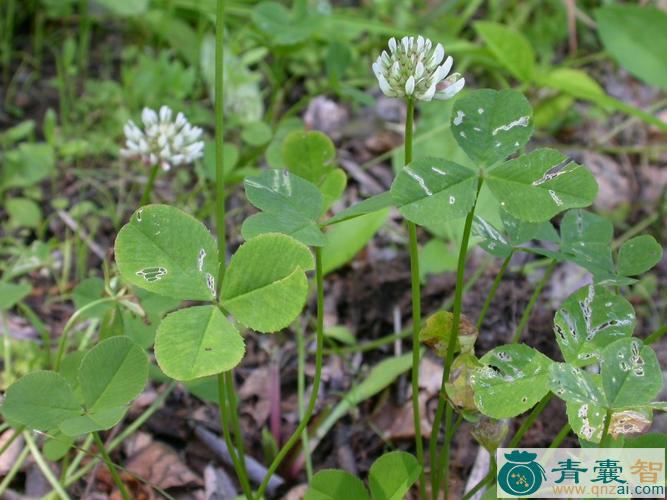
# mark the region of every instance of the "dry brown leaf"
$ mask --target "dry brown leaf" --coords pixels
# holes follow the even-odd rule
[[[244,407],[244,412],[248,414],[254,421],[257,427],[260,428],[266,423],[270,414],[271,405],[269,394],[271,371],[269,366],[262,366],[254,369],[245,380],[240,388],[238,393],[241,400],[245,402]]]
[[[443,368],[441,364],[425,356],[421,361],[419,382],[420,386],[419,402],[421,421],[421,432],[424,437],[429,437],[431,433],[434,410],[437,405],[438,396],[442,378]],[[389,400],[373,415],[373,422],[379,429],[383,429],[382,437],[389,440],[394,439],[407,439],[415,436],[411,392],[410,391],[403,406],[396,406]]]
[[[127,470],[146,480],[152,485],[165,489],[190,485],[203,485],[202,480],[198,477],[187,467],[173,448],[161,442],[154,441],[142,447],[134,447],[134,453],[128,459],[126,463]]]

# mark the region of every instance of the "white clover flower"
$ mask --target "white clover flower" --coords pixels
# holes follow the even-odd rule
[[[162,106],[158,112],[145,107],[142,112],[143,131],[131,120],[123,127],[126,138],[125,148],[120,149],[121,157],[139,159],[145,164],[151,166],[159,165],[165,170],[169,170],[173,166],[190,163],[203,156],[204,142],[200,140],[203,132],[201,128],[192,126],[182,113],[178,113],[175,120],[172,120],[172,110],[166,106]]]
[[[452,98],[463,88],[465,81],[458,72],[447,77],[453,64],[453,59],[450,55],[442,64],[445,54],[443,46],[439,43],[434,47],[431,41],[421,36],[416,37],[403,37],[399,43],[393,36],[388,43],[390,53],[384,50],[372,66],[380,87],[384,94],[390,97],[412,97],[426,101],[430,101],[434,98],[444,100]]]

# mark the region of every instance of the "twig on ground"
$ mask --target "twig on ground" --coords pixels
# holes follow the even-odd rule
[[[195,426],[194,430],[196,437],[221,459],[226,465],[232,465],[231,456],[227,447],[226,443],[211,432],[200,426]],[[246,454],[245,459],[249,479],[254,483],[259,484],[265,478],[268,469],[251,457]],[[269,481],[267,488],[267,492],[268,496],[272,496],[285,482],[280,476],[274,474]]]

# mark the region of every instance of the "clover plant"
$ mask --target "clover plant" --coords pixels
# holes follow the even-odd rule
[[[408,222],[413,283],[413,369],[412,374],[417,463],[424,464],[418,402],[419,340],[429,344],[445,362],[438,405],[429,446],[432,492],[440,492],[441,481],[448,496],[447,469],[455,412],[476,423],[473,435],[492,452],[500,443],[507,429],[499,420],[513,417],[534,408],[535,417],[543,410],[552,392],[566,401],[569,423],[582,440],[595,443],[613,436],[648,428],[652,409],[662,409],[665,403],[652,402],[662,386],[661,374],[653,350],[631,336],[636,322],[631,304],[604,285],[624,285],[655,265],[663,255],[660,246],[650,235],[639,236],[624,243],[617,253],[613,252],[611,223],[585,210],[597,196],[597,183],[589,171],[555,149],[543,148],[523,153],[533,131],[532,109],[525,97],[515,90],[476,90],[454,101],[450,131],[471,162],[464,165],[440,158],[422,157],[412,160],[413,113],[415,101],[451,97],[463,88],[463,79],[457,75],[444,80],[452,65],[451,57],[440,67],[445,51],[422,38],[404,37],[400,42],[389,40],[390,53],[384,52],[372,66],[384,94],[405,99],[408,110],[405,133],[405,165],[396,176],[390,191],[373,197],[338,213],[326,223],[335,224],[394,205]],[[572,261],[592,273],[597,284],[581,289],[564,302],[554,321],[556,338],[566,362],[557,364],[539,351],[518,342],[535,300],[528,306],[511,344],[496,348],[478,359],[474,352],[475,339],[492,298],[514,252],[533,252],[555,262]],[[416,226],[438,227],[450,220],[466,217],[459,254],[453,312],[437,312],[421,327]],[[486,252],[505,259],[485,303],[476,326],[462,318],[462,297],[466,254],[473,229]],[[366,498],[361,486],[343,472],[327,471],[313,478],[309,492],[313,499],[323,487],[358,491],[353,498]],[[500,230],[474,213],[483,185],[495,201],[503,226]],[[549,221],[564,211],[559,234]],[[441,451],[437,451],[443,416],[445,421],[445,437]],[[421,498],[427,498],[423,468],[420,477]],[[490,474],[469,495],[495,478]],[[521,438],[524,428],[511,441],[515,447]],[[525,245],[534,240],[545,242],[547,246]],[[334,493],[328,498],[344,498]]]
[[[529,101],[517,90],[470,90],[452,103],[450,132],[469,160],[464,163],[413,154],[415,105],[456,98],[466,84],[441,45],[421,36],[392,39],[371,67],[384,95],[406,102],[404,163],[388,190],[330,216],[330,210],[346,188],[347,174],[336,166],[334,144],[324,133],[302,130],[301,123],[285,122],[273,129],[253,119],[243,124],[242,141],[250,146],[267,146],[267,170],[254,169],[243,181],[246,199],[258,210],[242,224],[243,243],[228,256],[225,217],[226,160],[240,156],[224,142],[224,0],[217,0],[214,74],[210,82],[215,91],[215,234],[203,222],[175,206],[149,203],[158,171],[198,161],[204,154],[203,131],[164,105],[158,112],[145,108],[142,114],[143,130],[129,121],[122,157],[137,159],[150,170],[140,203],[117,234],[114,247],[117,276],[82,283],[74,296],[91,286],[94,298],[83,303],[64,328],[51,370],[33,371],[10,384],[0,410],[14,428],[40,431],[50,436],[43,450],[56,460],[84,434],[94,440],[124,499],[130,498],[98,432],[117,426],[148,380],[152,334],[134,336],[127,312],[155,319],[154,357],[163,375],[184,383],[215,376],[222,432],[245,498],[263,499],[270,478],[300,439],[306,459],[327,430],[357,403],[378,393],[410,367],[416,457],[402,450],[385,453],[369,468],[368,483],[342,470],[324,469],[310,477],[305,499],[399,499],[417,482],[421,498],[427,499],[426,471],[430,470],[430,497],[449,496],[448,471],[450,445],[461,418],[473,423],[473,436],[491,453],[503,442],[509,426],[503,421],[533,409],[530,417],[509,442],[514,447],[554,394],[565,402],[569,426],[558,435],[561,442],[571,427],[584,446],[622,445],[626,435],[647,430],[655,410],[667,410],[667,403],[655,400],[664,383],[652,342],[662,335],[658,332],[645,341],[633,336],[637,323],[633,306],[620,292],[662,259],[662,247],[648,234],[615,243],[612,223],[586,210],[597,196],[597,183],[589,171],[556,149],[528,147],[535,123]],[[318,399],[324,352],[324,275],[342,261],[326,255],[343,245],[358,250],[358,242],[347,242],[342,227],[363,217],[375,217],[360,239],[365,244],[393,206],[405,220],[411,269],[412,353],[384,361],[348,393],[318,427],[309,445],[309,425]],[[276,454],[255,491],[248,475],[233,370],[243,359],[248,331],[269,334],[286,329],[298,319],[309,297],[312,271],[316,298],[315,363],[312,392],[293,433]],[[554,338],[563,360],[557,361],[519,341],[548,272],[526,308],[512,339],[479,357],[474,349],[485,315],[506,269],[518,251],[546,258],[552,271],[557,262],[572,262],[592,274],[592,283],[572,293],[559,307],[553,319]],[[452,311],[438,310],[422,323],[418,228],[436,228],[463,218]],[[504,261],[475,324],[462,314],[466,258],[473,234],[487,253]],[[265,1],[253,11],[253,20],[276,45],[291,45],[310,37],[309,17]],[[419,366],[427,347],[445,364],[428,449],[424,451],[419,400]],[[71,325],[88,315],[103,317],[97,344],[68,352]],[[12,283],[0,280],[0,313],[20,301],[31,290],[28,285]],[[498,227],[475,213],[481,197],[488,198],[498,214]],[[275,19],[297,21],[287,37],[276,34]],[[133,300],[144,295],[165,298],[153,311]],[[493,470],[466,497],[494,480]],[[560,215],[558,230],[551,220]]]

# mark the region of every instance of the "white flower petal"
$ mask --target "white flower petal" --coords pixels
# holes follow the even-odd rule
[[[395,94],[388,82],[384,76],[384,75],[381,74],[377,76],[380,88],[384,94],[391,97],[395,95]]]
[[[422,77],[425,71],[425,69],[423,63],[420,61],[419,61],[416,66],[414,76],[418,79]]]
[[[428,64],[429,68],[433,68],[441,63],[442,59],[443,59],[445,54],[444,48],[439,42],[436,46],[432,56]]]
[[[142,112],[142,121],[146,127],[147,127],[156,123],[157,121],[157,113],[153,110],[149,108],[144,108]]]
[[[436,90],[436,82],[434,81],[428,89],[422,94],[420,98],[423,100],[427,101],[431,101],[432,100]]]
[[[405,85],[405,91],[406,95],[410,96],[414,93],[415,85],[415,80],[414,76],[411,75],[408,79]]]
[[[442,77],[442,78],[446,77],[449,73],[451,69],[453,64],[453,60],[452,56],[448,56],[444,63],[439,67]]]
[[[163,105],[160,109],[159,114],[160,120],[162,123],[166,123],[170,121],[171,119],[172,114],[172,110],[167,106]]]
[[[417,50],[418,52],[422,52],[424,47],[425,41],[424,37],[420,35],[417,39]]]
[[[434,97],[440,100],[445,100],[449,99],[453,97],[464,87],[465,83],[465,78],[460,78],[455,81],[442,90],[437,92]]]
[[[396,52],[397,48],[397,43],[395,38],[393,37],[392,36],[389,40],[388,45],[392,53]]]

